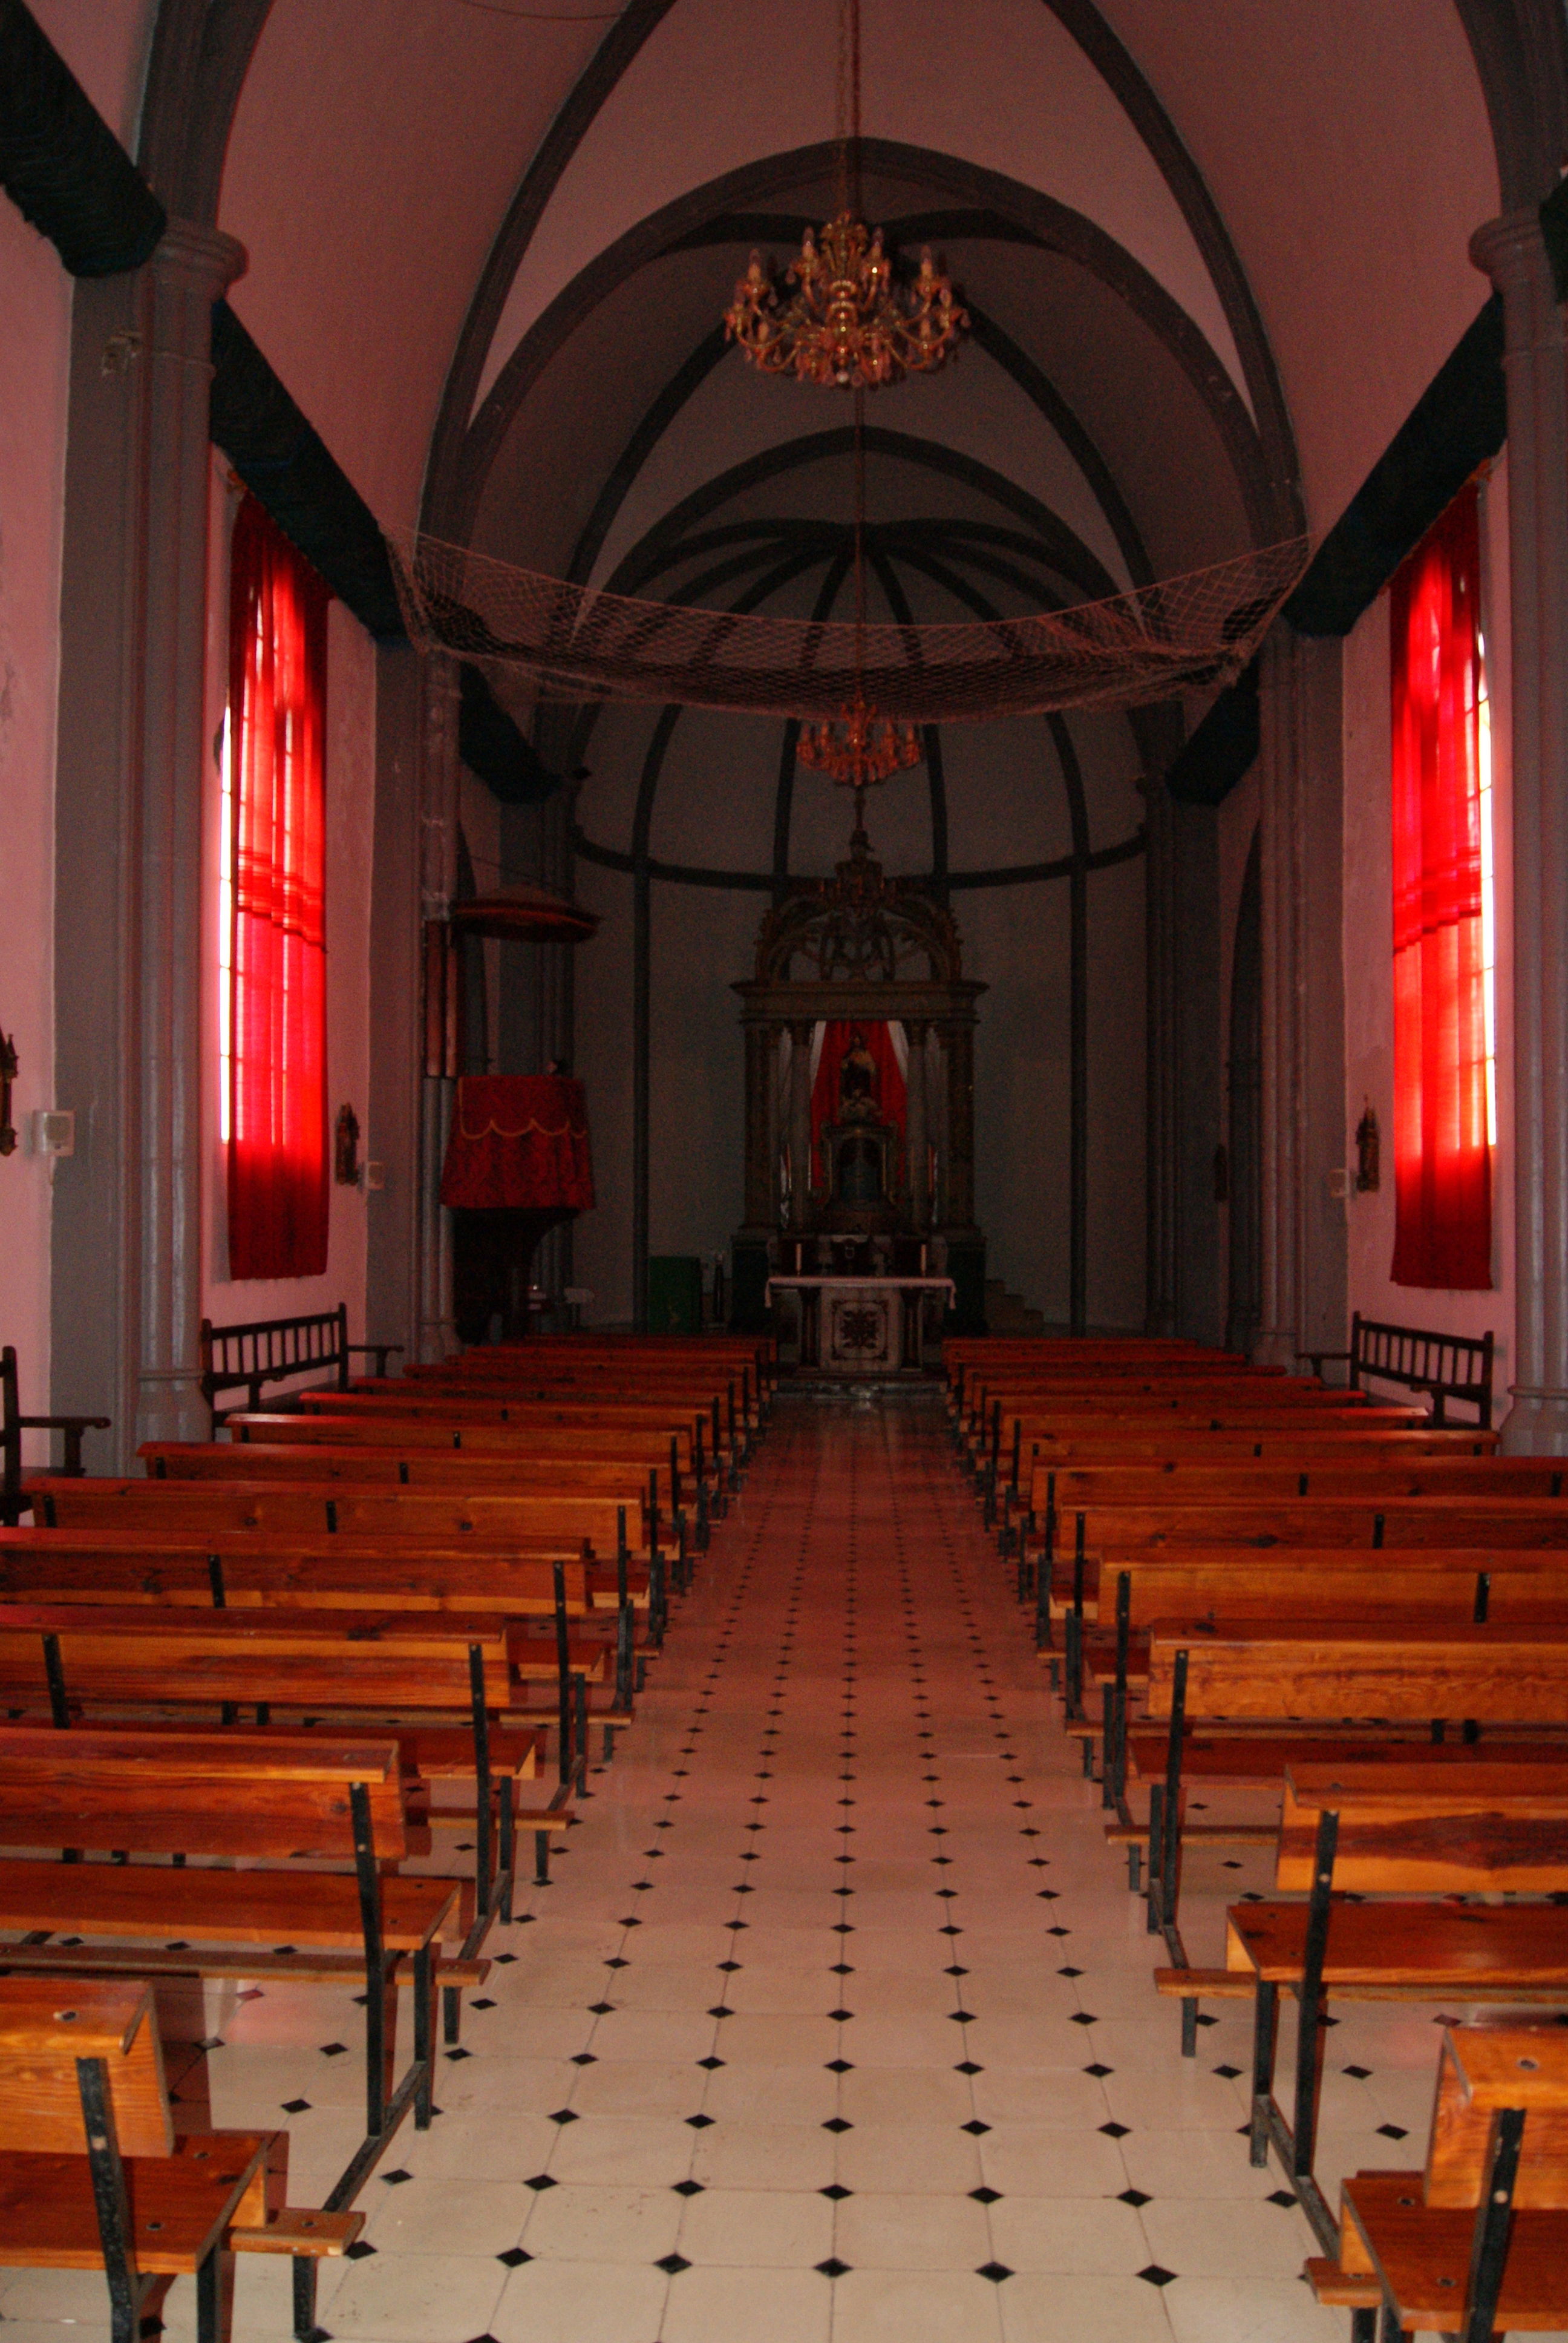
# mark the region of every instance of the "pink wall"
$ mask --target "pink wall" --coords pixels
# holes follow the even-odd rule
[[[53,1100],[54,800],[63,483],[71,287],[52,247],[0,202],[0,803],[5,825],[0,860],[0,1032],[14,1037],[21,1068],[14,1096],[14,1120],[22,1136],[17,1153],[0,1161],[0,1342],[17,1348],[24,1408],[42,1413],[49,1404],[50,1340],[49,1262],[52,1164],[31,1152],[30,1117]]]
[[[1343,929],[1346,1015],[1346,1127],[1352,1135],[1368,1101],[1374,1108],[1382,1136],[1382,1186],[1376,1193],[1352,1194],[1349,1202],[1349,1306],[1372,1318],[1476,1335],[1492,1329],[1497,1339],[1496,1386],[1501,1396],[1510,1378],[1514,1294],[1513,1058],[1511,773],[1508,736],[1508,595],[1505,464],[1499,463],[1483,492],[1484,609],[1493,710],[1497,939],[1496,1018],[1498,1141],[1493,1160],[1493,1290],[1490,1292],[1447,1292],[1394,1285],[1389,1276],[1394,1238],[1391,744],[1388,598],[1381,596],[1345,644],[1343,723],[1345,789]]]
[[[375,647],[341,603],[333,602],[328,618],[327,914],[328,982],[328,1115],[334,1123],[340,1104],[350,1103],[361,1122],[360,1161],[374,1150],[368,1124],[370,985],[369,924],[375,770]],[[218,1133],[217,926],[220,773],[214,753],[207,772],[206,939],[203,971],[204,1061],[208,1071],[204,1101],[204,1312],[217,1323],[247,1321],[348,1306],[350,1339],[364,1339],[367,1209],[363,1187],[332,1186],[327,1269],[320,1278],[233,1282],[227,1275],[225,1168]],[[227,549],[233,504],[225,466],[215,455],[208,608],[208,742],[216,744],[226,696]]]

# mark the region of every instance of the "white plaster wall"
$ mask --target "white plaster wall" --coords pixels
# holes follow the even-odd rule
[[[203,1309],[218,1324],[329,1310],[347,1302],[350,1340],[364,1339],[367,1263],[367,1198],[362,1187],[331,1184],[327,1269],[317,1278],[232,1281],[227,1272],[226,1168],[219,1137],[218,974],[218,871],[220,787],[216,742],[226,699],[228,544],[233,508],[221,461],[215,455],[208,598],[208,699],[204,954],[202,970],[204,1095]],[[369,932],[375,778],[375,648],[370,637],[336,599],[328,612],[327,767],[327,1106],[329,1142],[339,1106],[351,1104],[360,1122],[360,1161],[375,1150],[368,1124],[371,989]]]
[[[1394,1285],[1390,1277],[1394,1238],[1391,727],[1388,597],[1381,596],[1345,643],[1343,714],[1345,795],[1343,925],[1346,1024],[1346,1129],[1352,1134],[1370,1101],[1382,1133],[1382,1183],[1378,1192],[1351,1195],[1349,1205],[1349,1305],[1373,1319],[1474,1335],[1492,1330],[1497,1338],[1495,1381],[1500,1395],[1510,1381],[1513,1332],[1514,1263],[1512,966],[1512,796],[1508,729],[1509,656],[1505,465],[1499,464],[1483,493],[1484,608],[1493,717],[1497,945],[1496,1017],[1498,1140],[1493,1164],[1493,1291],[1457,1293]]]
[[[0,1032],[14,1038],[21,1067],[13,1099],[13,1119],[22,1136],[17,1153],[0,1159],[0,1342],[16,1347],[24,1411],[41,1413],[49,1407],[51,1163],[31,1152],[30,1116],[54,1104],[53,934],[54,907],[54,803],[62,510],[71,300],[71,286],[53,249],[0,199]],[[35,1440],[31,1461],[46,1461]]]

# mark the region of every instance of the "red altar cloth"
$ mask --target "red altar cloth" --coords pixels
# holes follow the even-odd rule
[[[441,1184],[441,1202],[453,1209],[524,1208],[568,1212],[591,1210],[595,1202],[588,1121],[582,1082],[568,1077],[471,1076],[460,1078]]]

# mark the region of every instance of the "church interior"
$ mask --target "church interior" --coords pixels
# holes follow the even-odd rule
[[[1568,2331],[1568,16],[1551,0],[0,0],[0,2177],[3,2343],[1381,2343]]]

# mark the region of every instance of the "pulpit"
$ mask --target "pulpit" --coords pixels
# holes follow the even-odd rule
[[[594,1194],[588,1128],[582,1083],[564,1076],[468,1076],[459,1079],[439,1195],[453,1215],[453,1313],[459,1338],[467,1344],[483,1342],[498,1316],[504,1339],[515,1339],[528,1332],[531,1267],[537,1245],[550,1228],[594,1206]]]

